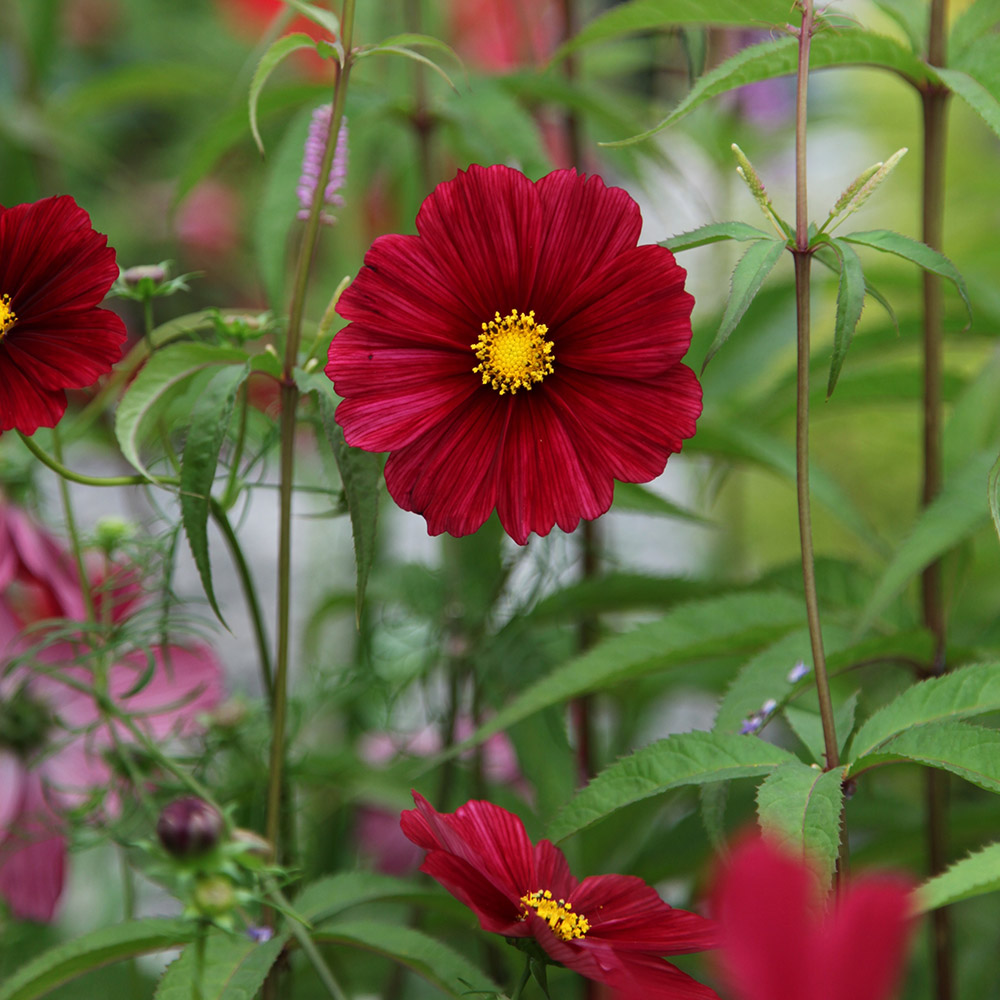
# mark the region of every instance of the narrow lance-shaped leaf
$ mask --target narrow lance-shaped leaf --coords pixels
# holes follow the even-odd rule
[[[947,279],[953,283],[960,295],[971,319],[971,304],[962,276],[951,262],[941,253],[921,242],[888,230],[872,230],[874,231],[854,232],[841,236],[840,240],[867,246],[880,251],[896,255],[910,261],[925,270],[929,271]]]
[[[363,58],[378,54],[393,54],[400,55],[427,66],[439,75],[458,94],[458,89],[446,71],[435,62],[426,56],[408,47],[400,45],[391,45],[383,43],[359,50],[355,55],[355,59],[359,60]]]
[[[269,46],[262,56],[255,70],[249,89],[249,118],[252,135],[261,155],[264,155],[264,146],[259,131],[257,119],[257,106],[260,93],[274,69],[292,52],[306,48],[316,49],[316,43],[309,35],[302,33],[293,33],[279,38]]]
[[[757,808],[760,827],[799,854],[807,855],[820,863],[822,874],[827,884],[832,880],[840,843],[840,819],[843,800],[841,769],[824,772],[818,765],[807,765],[796,759],[780,764],[757,789]]]
[[[964,51],[981,38],[991,33],[1000,20],[1000,0],[975,0],[955,19],[948,41],[949,61],[960,61]]]
[[[1000,136],[1000,103],[994,93],[969,73],[953,68],[939,70],[938,75],[951,91],[962,99],[983,121],[994,133]]]
[[[988,492],[991,515],[999,538],[1000,538],[1000,455],[990,471],[988,487]]]
[[[796,760],[790,752],[755,737],[696,731],[669,736],[609,765],[560,810],[550,825],[548,835],[554,842],[563,839],[608,816],[627,805],[676,788],[747,777],[761,777],[769,774],[779,765]]]
[[[285,946],[289,935],[287,931],[277,934],[268,942],[258,943],[243,935],[219,932],[209,934],[204,946],[203,963],[200,968],[195,952],[197,945],[189,945],[167,969],[154,994],[154,1000],[190,1000],[193,996],[204,1000],[245,1000],[256,995]]]
[[[987,484],[994,458],[990,453],[980,453],[946,481],[942,490],[930,505],[923,510],[909,535],[898,548],[872,592],[856,625],[859,633],[866,629],[899,591],[928,564],[972,534],[988,521],[989,511]]]
[[[225,621],[217,603],[212,580],[207,531],[211,493],[220,451],[225,438],[234,407],[237,393],[250,371],[249,363],[239,368],[228,366],[213,376],[193,408],[182,457],[180,481],[180,501],[183,526],[207,597],[214,612],[225,626]]]
[[[775,235],[743,222],[733,221],[707,224],[691,231],[670,237],[659,244],[675,253],[725,240],[749,241],[756,240],[773,240]]]
[[[193,921],[153,918],[127,922],[100,929],[46,950],[13,973],[0,985],[0,1000],[32,1000],[94,969],[141,955],[179,947],[193,940],[197,929]]]
[[[322,27],[334,38],[338,37],[340,32],[339,20],[332,12],[315,4],[310,3],[305,0],[284,0],[285,3],[292,7],[308,19]]]
[[[834,343],[827,389],[828,398],[833,393],[855,330],[862,314],[866,287],[860,258],[849,244],[840,239],[833,239],[832,243],[839,254],[841,267],[836,308]]]
[[[786,249],[786,244],[783,240],[769,239],[752,243],[735,267],[731,279],[731,291],[719,329],[704,361],[703,368],[726,341],[741,319],[766,278]]]
[[[995,843],[957,862],[942,873],[928,880],[916,891],[918,912],[927,912],[966,899],[992,892],[1000,888],[1000,843]]]
[[[943,676],[927,679],[909,687],[887,705],[873,714],[861,727],[851,743],[847,757],[852,763],[873,752],[889,740],[909,728],[943,720],[957,720],[1000,710],[1000,663],[987,663],[959,668]]]

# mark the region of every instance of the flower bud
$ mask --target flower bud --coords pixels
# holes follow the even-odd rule
[[[204,876],[198,880],[194,890],[193,901],[199,913],[206,917],[221,917],[233,910],[237,901],[232,882],[228,877],[221,875]]]
[[[162,263],[155,265],[136,265],[123,270],[121,276],[125,283],[133,287],[137,286],[142,280],[149,280],[156,283],[164,281],[167,275],[166,268]]]
[[[167,852],[178,858],[192,858],[204,854],[216,846],[224,826],[223,818],[215,807],[200,798],[189,796],[175,800],[164,807],[158,819],[156,829],[159,840]]]

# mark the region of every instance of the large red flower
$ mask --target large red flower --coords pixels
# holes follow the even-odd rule
[[[0,209],[0,432],[15,429],[31,435],[39,426],[52,427],[61,419],[66,407],[65,389],[88,387],[109,370],[120,357],[126,333],[122,320],[112,312],[97,307],[118,275],[114,250],[107,245],[107,237],[94,231],[88,214],[67,195]]]
[[[466,534],[477,529],[495,508],[506,531],[522,545],[532,531],[544,536],[555,524],[568,531],[609,509],[615,480],[645,483],[661,473],[667,460],[693,432],[701,407],[701,388],[693,372],[680,362],[690,343],[692,297],[683,290],[685,273],[668,250],[656,245],[636,246],[642,224],[638,206],[625,191],[565,169],[535,182],[505,166],[473,167],[432,191],[416,216],[417,235],[385,235],[373,242],[360,273],[340,298],[337,311],[350,323],[333,338],[326,372],[343,398],[336,413],[349,444],[371,451],[391,451],[385,470],[387,487],[399,506],[425,516],[430,533]]]
[[[413,793],[417,809],[402,812],[401,827],[408,838],[429,852],[421,868],[475,912],[483,929],[512,938],[534,938],[552,960],[606,985],[622,996],[652,1000],[717,1000],[716,994],[659,957],[716,947],[718,930],[712,921],[666,904],[653,889],[637,877],[618,875],[591,876],[580,882],[573,876],[562,853],[546,839],[533,846],[519,817],[486,801],[470,801],[452,814],[440,814],[420,795]]]
[[[724,931],[719,963],[732,995],[739,1000],[885,1000],[893,995],[900,977],[913,924],[912,885],[902,876],[881,874],[860,877],[842,893],[832,908],[823,905],[823,894],[816,874],[808,864],[767,840],[753,839],[736,848],[720,874],[715,891],[714,912]]]

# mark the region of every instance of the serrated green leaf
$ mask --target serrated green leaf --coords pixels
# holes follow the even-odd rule
[[[1000,888],[1000,843],[995,843],[957,862],[942,873],[928,880],[916,892],[918,912],[927,912],[966,899],[992,892]]]
[[[660,245],[676,253],[686,250],[726,240],[748,241],[755,240],[774,240],[776,234],[767,232],[745,223],[735,221],[733,222],[711,223],[661,241]]]
[[[825,762],[825,740],[820,712],[801,708],[792,704],[784,705],[783,713],[787,722],[808,751],[813,761],[821,765]],[[855,692],[834,708],[834,727],[838,744],[838,751],[842,753],[854,727],[854,721],[859,692]]]
[[[202,584],[211,607],[221,622],[226,624],[217,602],[212,581],[207,529],[211,493],[220,451],[229,425],[238,391],[250,372],[250,364],[239,367],[226,367],[213,376],[193,408],[182,457],[180,479],[180,502],[183,525]]]
[[[988,487],[988,495],[991,513],[998,538],[1000,538],[1000,455],[992,468],[989,476]]]
[[[796,759],[788,751],[755,737],[695,731],[666,737],[608,766],[559,811],[547,830],[550,840],[559,841],[610,815],[625,806],[675,788],[705,784],[745,777],[760,777],[771,773],[777,766]]]
[[[708,519],[693,511],[661,496],[648,487],[635,483],[615,482],[613,504],[614,510],[653,514],[675,518],[707,526],[713,524]]]
[[[678,606],[658,621],[639,626],[630,632],[604,640],[585,653],[564,663],[517,695],[467,741],[451,750],[452,755],[545,708],[624,681],[719,654],[753,650],[802,623],[804,613],[801,601],[784,592],[775,592],[733,594]]]
[[[927,10],[911,0],[874,0],[875,4],[893,19],[905,32],[915,52],[922,51],[927,25]]]
[[[832,879],[839,850],[841,814],[843,801],[841,769],[823,772],[818,765],[809,766],[795,759],[779,765],[757,789],[757,810],[760,828],[795,852],[814,859],[827,885]]]
[[[956,17],[948,39],[948,49],[949,63],[960,64],[966,50],[992,32],[1000,21],[1000,0],[976,0]]]
[[[458,89],[447,72],[434,61],[421,53],[407,47],[399,45],[391,45],[383,43],[358,51],[355,55],[356,60],[378,54],[393,54],[400,55],[427,66],[435,72],[457,93]]]
[[[703,827],[710,842],[717,852],[724,852],[727,848],[728,835],[725,826],[725,815],[730,786],[727,780],[699,786],[699,812]]]
[[[499,987],[466,958],[440,942],[413,928],[368,920],[353,920],[349,922],[327,924],[313,935],[316,941],[343,945],[353,948],[362,948],[385,956],[412,970],[457,1000],[466,1000],[469,990],[499,993]]]
[[[737,264],[732,274],[730,284],[730,295],[719,328],[703,362],[703,370],[739,323],[766,278],[786,250],[786,243],[781,240],[770,238],[754,242],[745,252]]]
[[[963,383],[960,394],[953,398],[943,433],[942,447],[945,458],[944,475],[945,481],[963,467],[981,451],[995,448],[1000,440],[1000,354],[993,354],[973,376]]]
[[[20,968],[0,986],[0,1000],[32,1000],[94,969],[140,955],[179,947],[194,939],[196,928],[192,921],[154,918],[128,922],[100,929],[45,951]]]
[[[994,133],[1000,136],[1000,103],[992,91],[968,73],[961,70],[950,68],[938,70],[938,75],[951,91],[963,100],[983,121]]]
[[[335,419],[335,405],[332,383],[323,375],[316,373],[307,374],[297,370],[295,376],[301,391],[315,394],[319,411],[321,425],[338,467],[352,525],[357,575],[357,592],[356,614],[360,617],[369,575],[375,558],[378,514],[378,500],[382,474],[381,456],[347,445],[342,429]]]
[[[274,41],[263,54],[256,68],[250,84],[248,102],[250,127],[255,142],[262,156],[265,152],[257,121],[257,109],[259,96],[271,73],[292,52],[306,48],[316,49],[316,43],[309,35],[302,33],[294,33],[280,37]]]
[[[861,727],[851,743],[848,757],[852,763],[882,747],[886,742],[908,728],[946,720],[958,720],[972,717],[1000,709],[1000,663],[987,663],[959,668],[945,675],[922,681],[908,688],[887,705],[873,714]]]
[[[267,942],[257,943],[242,935],[216,932],[210,933],[204,944],[204,963],[200,979],[200,990],[195,990],[198,965],[195,953],[196,945],[189,945],[167,969],[159,983],[154,995],[155,1000],[189,1000],[196,996],[204,1000],[253,1000],[288,940],[288,932],[279,933]]]
[[[859,758],[852,763],[849,771],[852,775],[873,766],[896,761],[907,760],[950,772],[993,793],[1000,793],[1000,731],[950,720],[913,727],[884,743],[874,752]]]
[[[667,117],[649,130],[624,140],[600,144],[611,146],[629,145],[649,138],[682,118],[709,99],[743,85],[797,72],[798,41],[790,36],[743,49],[701,77],[687,95]],[[845,65],[867,65],[894,71],[916,86],[938,80],[937,73],[909,49],[894,39],[861,29],[840,28],[819,33],[813,37],[810,60],[811,69]]]
[[[155,352],[135,378],[119,404],[115,418],[115,434],[124,457],[142,475],[153,478],[139,456],[139,440],[150,418],[167,394],[195,375],[215,366],[246,362],[246,354],[239,349],[189,342],[172,344]]]
[[[769,23],[781,24],[789,19],[789,7],[780,0],[757,0],[753,4],[742,0],[631,0],[616,6],[594,19],[555,53],[553,60],[560,60],[574,51],[587,45],[608,41],[642,31],[666,28],[673,25],[737,25],[758,26]]]
[[[859,633],[867,629],[886,605],[926,566],[975,532],[986,522],[989,515],[987,484],[994,459],[992,454],[983,452],[977,455],[946,481],[941,491],[931,504],[923,510],[909,535],[897,549],[874,588],[858,620],[857,629]]]
[[[310,3],[305,0],[284,0],[285,3],[292,7],[308,19],[322,27],[334,38],[339,37],[340,29],[339,19],[331,11]]]
[[[880,251],[901,257],[924,269],[947,279],[954,284],[964,303],[970,319],[972,314],[971,305],[965,285],[961,275],[951,262],[942,254],[921,242],[887,230],[873,230],[842,235],[838,240],[867,246]]]
[[[866,287],[864,275],[860,259],[852,247],[841,239],[832,239],[832,243],[838,253],[841,264],[836,310],[833,351],[827,389],[827,396],[832,395],[855,330],[862,314]]]

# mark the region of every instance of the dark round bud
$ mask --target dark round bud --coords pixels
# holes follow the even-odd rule
[[[200,798],[189,796],[175,800],[164,807],[157,822],[156,830],[160,841],[168,853],[180,858],[192,858],[205,853],[216,846],[224,826],[223,818],[216,808]]]

